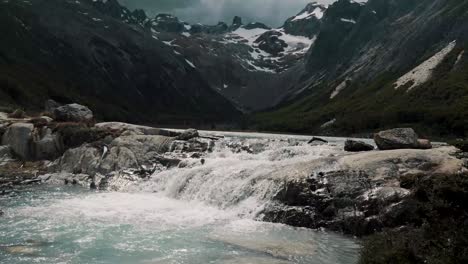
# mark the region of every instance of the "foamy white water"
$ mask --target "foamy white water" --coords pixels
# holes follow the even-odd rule
[[[294,228],[279,224],[263,223],[255,220],[259,212],[268,205],[283,183],[285,178],[302,172],[298,164],[329,155],[341,155],[340,146],[323,146],[311,147],[306,144],[306,137],[253,134],[225,134],[226,138],[217,142],[213,152],[206,155],[204,165],[199,159],[185,158],[185,168],[176,168],[156,173],[149,179],[122,188],[120,192],[93,192],[73,187],[44,186],[20,190],[14,195],[0,198],[6,215],[0,221],[0,263],[181,263],[185,264],[228,263],[356,263],[358,248],[356,241],[333,233]],[[335,164],[328,164],[329,168],[323,167],[316,170],[332,169]]]

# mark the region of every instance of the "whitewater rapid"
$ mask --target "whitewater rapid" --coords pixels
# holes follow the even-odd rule
[[[10,196],[0,198],[5,215],[0,221],[0,258],[10,263],[179,263],[187,264],[219,263],[356,263],[359,247],[356,241],[333,233],[294,228],[288,226],[257,221],[262,210],[269,205],[284,183],[286,178],[307,172],[300,165],[322,157],[342,155],[340,144],[331,144],[311,147],[307,142],[308,137],[253,134],[219,134],[224,138],[216,142],[212,152],[196,158],[187,155],[183,161],[183,166],[156,172],[148,179],[123,186],[117,191],[90,191],[77,187],[49,186],[20,190]],[[11,252],[17,245],[32,248],[31,252],[15,253]],[[336,164],[327,164],[316,171],[332,170]],[[173,153],[180,158],[183,153]],[[338,142],[342,139],[328,139]],[[32,244],[26,241],[37,241]]]

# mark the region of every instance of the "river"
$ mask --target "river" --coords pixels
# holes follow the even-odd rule
[[[0,263],[166,263],[171,264],[246,263],[348,264],[357,262],[360,248],[357,240],[324,230],[311,230],[258,221],[263,208],[271,203],[282,182],[282,177],[289,177],[295,172],[284,172],[292,164],[341,153],[343,139],[328,139],[338,145],[311,146],[307,144],[308,137],[264,134],[214,132],[225,137],[217,142],[212,152],[203,157],[205,162],[189,157],[183,161],[185,166],[156,172],[149,179],[123,186],[116,191],[92,191],[76,186],[46,185],[22,187],[0,199],[4,214],[0,219]],[[249,151],[242,150],[241,146],[249,145]]]

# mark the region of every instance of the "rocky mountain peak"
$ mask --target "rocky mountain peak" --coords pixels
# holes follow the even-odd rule
[[[302,10],[295,16],[291,17],[284,23],[283,27],[286,33],[299,36],[312,37],[316,35],[320,31],[321,21],[327,8],[327,7],[316,2],[310,3]]]
[[[237,28],[243,25],[242,20],[242,18],[238,16],[236,16],[233,18],[232,27],[236,27]]]

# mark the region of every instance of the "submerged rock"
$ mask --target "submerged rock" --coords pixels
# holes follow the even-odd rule
[[[36,247],[20,245],[16,245],[18,246],[8,246],[4,248],[5,251],[10,254],[14,254],[29,255],[36,253],[38,250]]]
[[[350,140],[346,140],[344,149],[345,151],[354,152],[359,152],[370,151],[374,150],[374,146],[371,145],[361,141]]]

